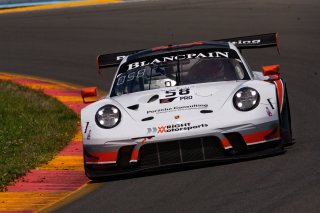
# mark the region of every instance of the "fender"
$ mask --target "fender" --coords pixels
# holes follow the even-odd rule
[[[279,106],[280,112],[281,113],[282,111],[284,99],[284,94],[285,88],[283,87],[285,87],[284,83],[282,79],[277,80],[273,81],[276,87],[276,88],[278,99]]]

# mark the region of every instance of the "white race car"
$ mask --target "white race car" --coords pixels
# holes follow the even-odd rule
[[[85,173],[91,180],[104,176],[156,169],[166,167],[187,165],[199,162],[226,161],[256,157],[278,153],[282,153],[285,145],[292,143],[290,113],[287,92],[283,81],[279,76],[279,65],[266,66],[262,67],[263,72],[252,71],[238,49],[277,46],[277,33],[267,34],[204,42],[196,42],[187,44],[163,46],[151,49],[112,54],[98,55],[98,63],[99,69],[114,66],[119,66],[110,91],[107,96],[81,110],[81,122],[83,138],[84,161]],[[84,102],[89,98],[96,95],[96,88],[86,88],[81,91]]]

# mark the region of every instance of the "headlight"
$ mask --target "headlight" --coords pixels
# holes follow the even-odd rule
[[[116,107],[112,105],[105,105],[98,110],[95,116],[95,118],[96,122],[99,127],[107,129],[112,128],[118,125],[121,119],[121,114],[120,110]]]
[[[257,107],[259,103],[260,99],[260,95],[259,94],[255,89],[247,87],[243,88],[242,88],[236,92],[233,98],[233,101],[235,108],[241,111],[248,111],[253,109]]]

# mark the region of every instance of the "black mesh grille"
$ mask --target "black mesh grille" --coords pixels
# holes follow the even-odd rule
[[[142,167],[152,167],[159,166],[158,153],[157,148],[157,144],[153,143],[155,144],[147,144],[141,147],[140,152],[139,159],[141,168]]]
[[[135,146],[123,146],[125,147],[121,147],[118,153],[117,161],[117,165],[121,168],[125,168],[129,166],[129,162],[131,157],[132,151],[134,147]]]
[[[205,158],[206,160],[220,158],[220,157],[224,157],[225,155],[224,149],[221,144],[219,139],[216,137],[204,137],[203,140],[203,144],[204,148]]]
[[[181,146],[182,156],[183,162],[197,161],[204,160],[203,149],[201,138],[197,138],[195,139],[190,139],[182,141],[180,142]]]
[[[178,163],[207,160],[218,158],[224,156],[224,150],[218,138],[216,137],[204,137],[200,138],[196,138],[184,140],[180,140],[165,142],[147,144],[141,147],[139,157],[139,162],[141,167],[154,167],[162,165],[174,164]]]
[[[173,142],[158,143],[159,152],[160,158],[160,164],[165,165],[165,164],[169,164],[180,163],[181,161],[179,145],[179,141],[171,141]]]

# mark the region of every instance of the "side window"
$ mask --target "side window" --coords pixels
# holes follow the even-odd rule
[[[117,78],[117,80],[115,84],[114,92],[117,96],[118,95],[144,90],[144,79],[146,75],[145,70],[144,68],[136,68],[138,69],[133,69],[124,74],[125,73],[120,74]]]
[[[253,77],[254,79],[253,71],[252,73],[252,68],[250,66],[247,62],[247,61],[243,55],[241,55],[242,58],[244,63],[246,64],[248,68],[248,72],[252,79]]]
[[[158,64],[160,65],[155,65],[151,67],[151,69],[152,73],[150,73],[151,75],[149,79],[149,89],[156,89],[161,88],[175,86],[176,84],[176,80],[175,82],[176,76],[173,67],[169,65],[169,66],[166,64]],[[172,65],[175,66],[175,65],[176,64]]]
[[[238,77],[238,79],[243,80],[245,75],[244,76],[244,72],[241,68],[240,65],[236,63],[235,66],[235,71]]]

